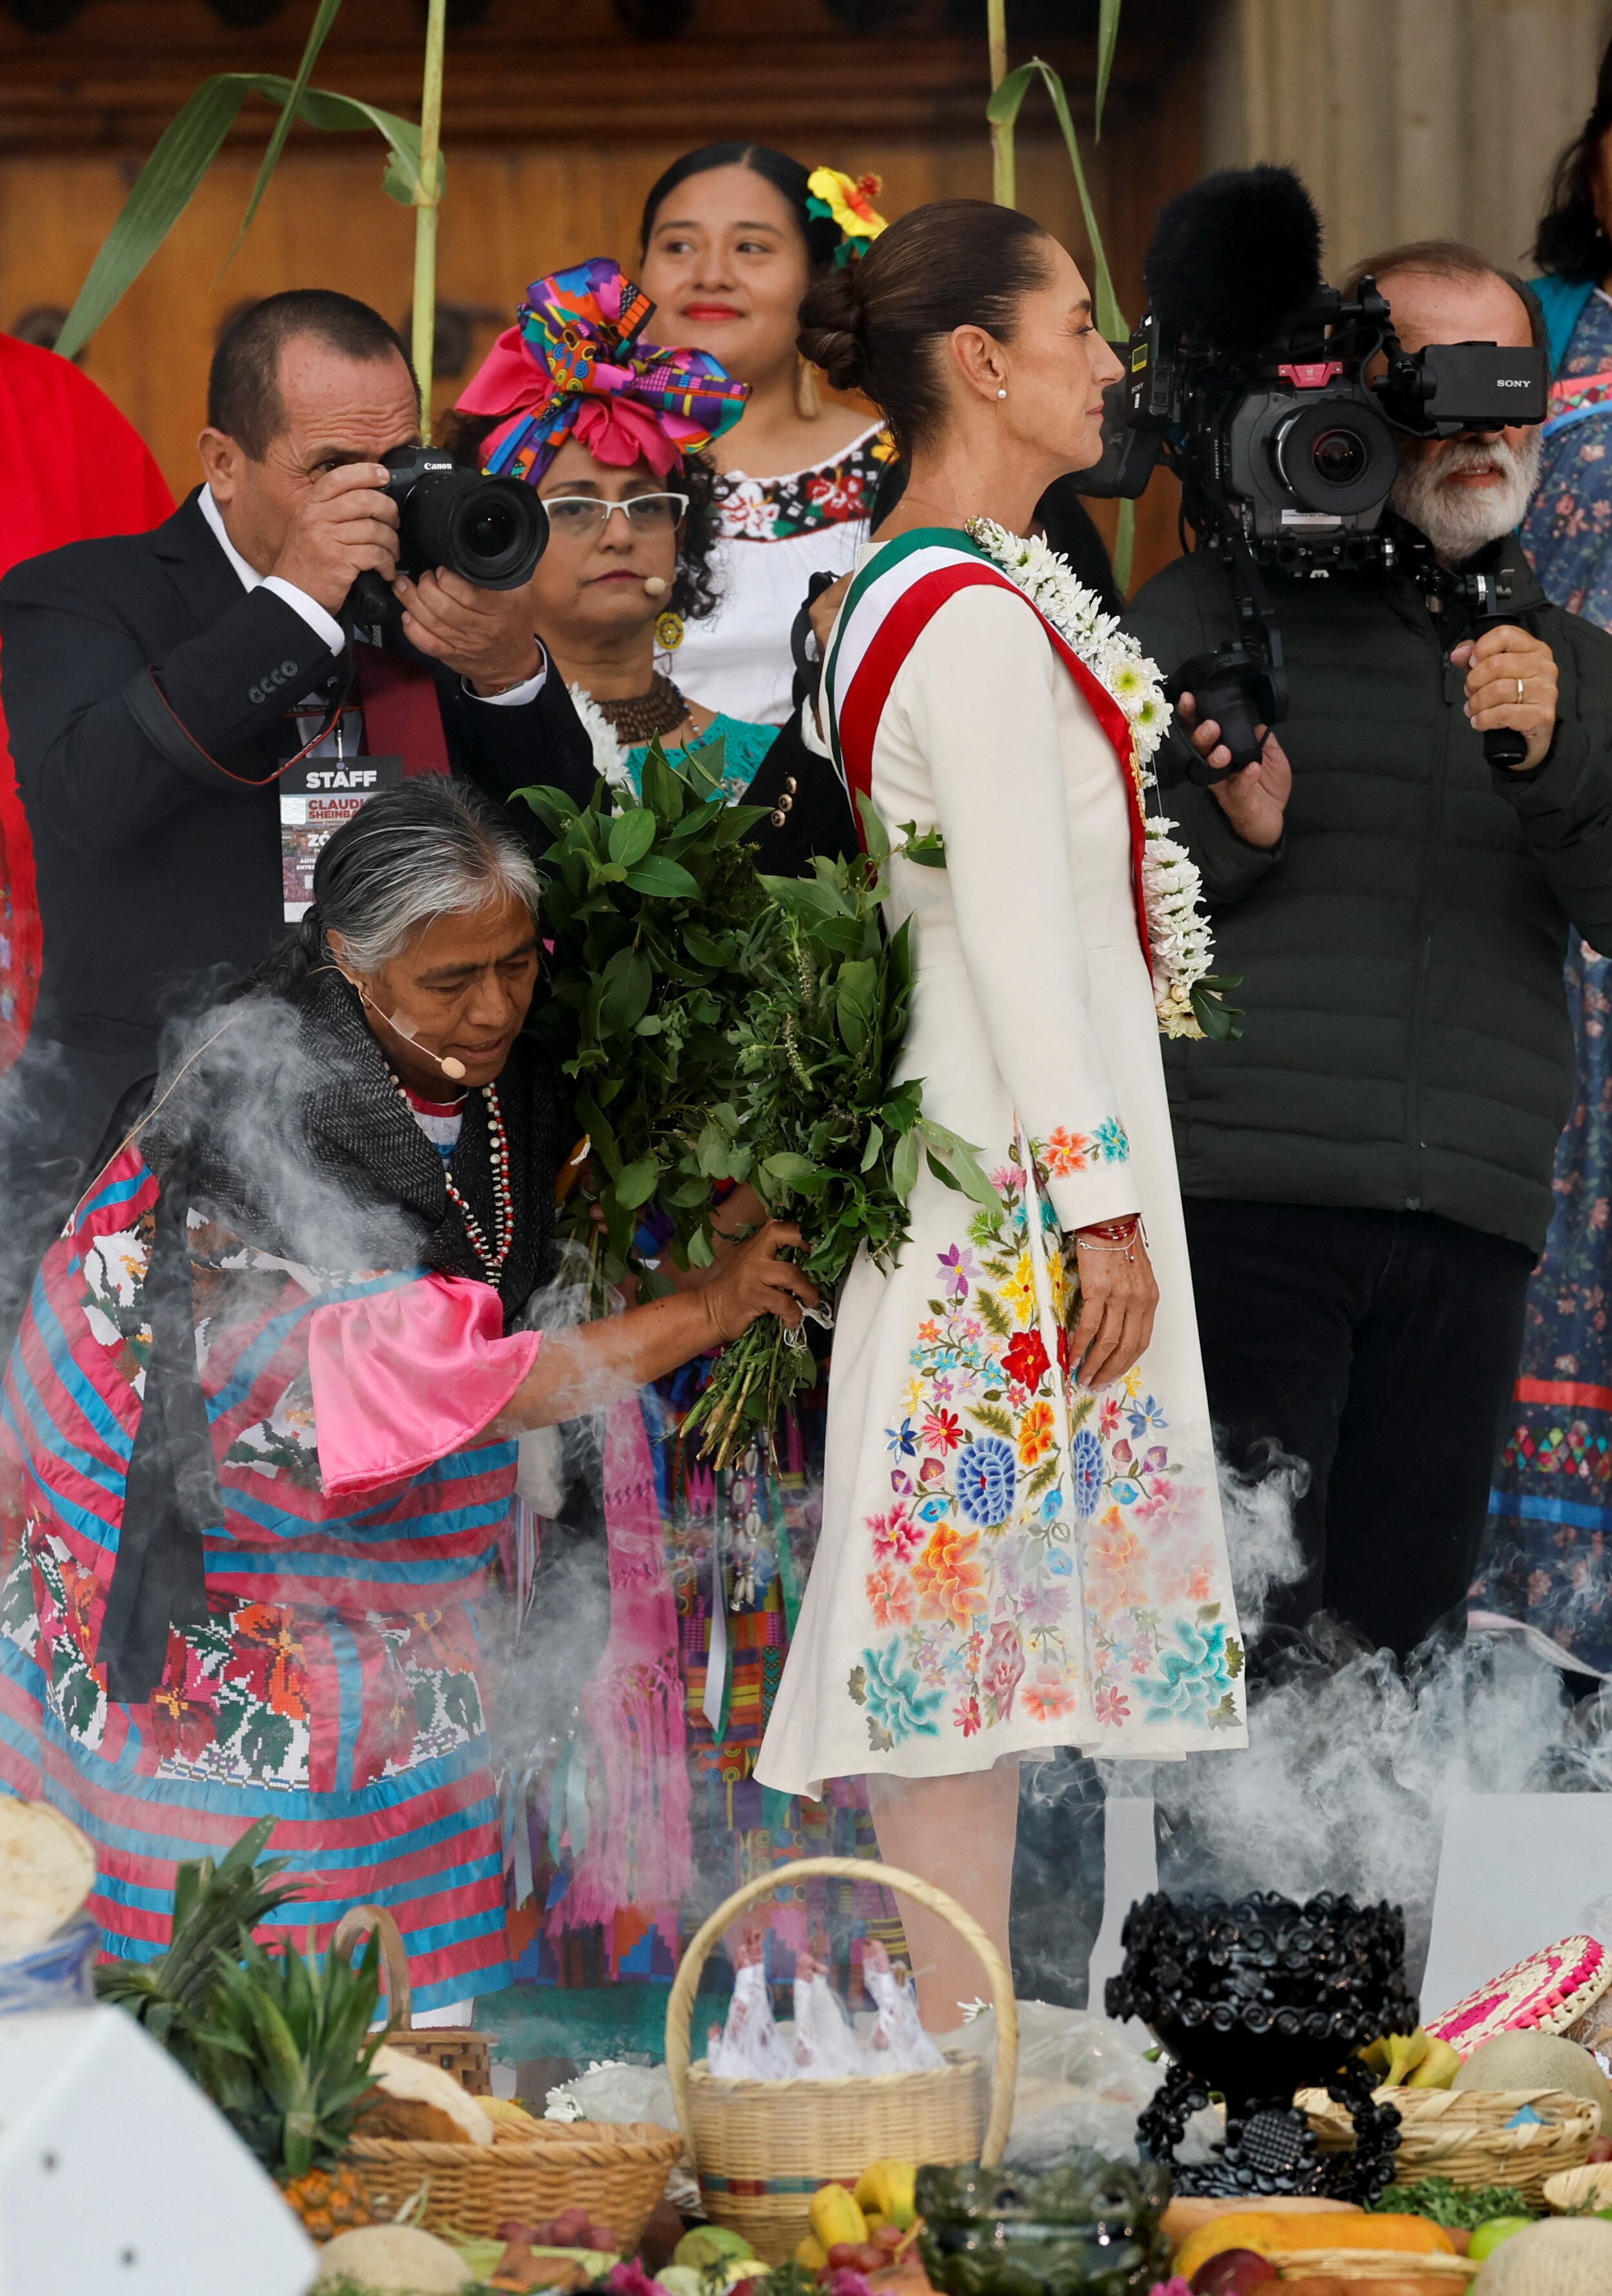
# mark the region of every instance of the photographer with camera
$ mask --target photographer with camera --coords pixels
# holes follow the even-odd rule
[[[1191,779],[1161,796],[1202,872],[1215,924],[1217,970],[1240,977],[1241,1039],[1168,1047],[1166,1060],[1212,1415],[1228,1463],[1254,1476],[1302,1462],[1295,1513],[1304,1576],[1275,1598],[1274,1621],[1296,1628],[1320,1609],[1402,1656],[1464,1601],[1484,1527],[1495,1451],[1518,1357],[1526,1291],[1550,1218],[1553,1151],[1573,1091],[1574,1045],[1561,978],[1569,922],[1599,947],[1612,941],[1612,637],[1548,602],[1516,537],[1539,467],[1539,432],[1498,412],[1543,413],[1542,322],[1526,291],[1470,249],[1429,242],[1375,258],[1332,300],[1325,352],[1266,351],[1217,410],[1219,506],[1189,447],[1184,474],[1200,545],[1142,590],[1126,622],[1177,682],[1180,723],[1191,730]],[[1349,312],[1364,313],[1358,369],[1347,358]],[[1256,657],[1252,673],[1220,651],[1241,644]]]
[[[144,535],[77,544],[18,565],[0,585],[4,708],[36,855],[45,949],[37,1015],[20,1062],[0,1086],[0,1196],[8,1215],[0,1259],[0,1329],[14,1323],[18,1296],[131,1089],[152,1072],[162,1019],[215,976],[249,971],[303,906],[317,845],[365,797],[413,772],[453,770],[500,800],[530,782],[555,781],[586,798],[594,776],[564,696],[556,710],[526,590],[547,528],[529,488],[463,472],[420,449],[416,384],[400,337],[376,312],[344,295],[312,289],[276,295],[245,310],[222,334],[212,364],[200,455],[206,480],[164,524]]]

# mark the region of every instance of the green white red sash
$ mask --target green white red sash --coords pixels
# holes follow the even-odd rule
[[[847,595],[826,661],[823,684],[833,755],[854,803],[859,795],[871,799],[872,758],[879,725],[895,677],[933,614],[959,590],[984,585],[1004,589],[1019,598],[1038,620],[1113,749],[1125,784],[1131,839],[1132,890],[1140,947],[1151,965],[1141,873],[1147,834],[1134,766],[1132,729],[1121,706],[1029,596],[961,530],[941,528],[910,530],[879,548],[858,573]]]

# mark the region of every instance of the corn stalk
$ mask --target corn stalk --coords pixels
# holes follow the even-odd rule
[[[1049,94],[1068,153],[1093,258],[1095,313],[1101,331],[1111,339],[1123,339],[1130,331],[1118,303],[1096,212],[1091,200],[1067,97],[1060,74],[1039,57],[1010,72],[1007,65],[1006,0],[986,0],[991,92],[986,111],[992,141],[993,198],[998,204],[1016,205],[1016,129],[1022,102],[1039,78]],[[1094,139],[1100,141],[1101,123],[1117,41],[1123,0],[1101,0],[1094,109]],[[1118,512],[1113,562],[1116,584],[1122,594],[1128,593],[1134,542],[1134,503],[1122,500]]]
[[[389,147],[382,187],[392,199],[416,210],[415,354],[429,420],[430,352],[434,336],[436,221],[445,178],[439,141],[446,0],[431,0],[421,126],[357,99],[310,86],[313,68],[339,12],[341,0],[320,0],[295,77],[259,72],[213,75],[194,92],[160,138],[95,259],[55,345],[61,355],[73,357],[93,336],[148,264],[194,195],[244,105],[256,95],[279,108],[226,266],[253,221],[294,122],[327,131],[375,130]],[[418,366],[421,340],[426,347],[427,365]]]

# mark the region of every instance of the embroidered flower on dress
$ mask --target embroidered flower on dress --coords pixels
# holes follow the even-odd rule
[[[938,1736],[940,1728],[933,1718],[943,1699],[943,1691],[923,1691],[915,1669],[901,1665],[901,1643],[898,1636],[878,1649],[863,1649],[860,1664],[851,1669],[848,1687],[851,1700],[866,1710],[874,1751],[887,1751],[909,1736]]]
[[[974,519],[966,529],[973,540],[1016,584],[1113,698],[1127,719],[1131,737],[1131,771],[1133,796],[1145,831],[1140,890],[1152,957],[1155,999],[1161,1031],[1168,1037],[1201,1037],[1204,1032],[1191,1004],[1191,989],[1210,972],[1213,937],[1202,907],[1202,875],[1186,850],[1168,835],[1175,823],[1147,811],[1147,790],[1156,783],[1148,767],[1164,736],[1170,716],[1159,670],[1092,591],[1079,583],[1067,561],[1040,537],[1020,538],[990,520]]]
[[[1103,1486],[1103,1462],[1101,1443],[1090,1429],[1082,1429],[1074,1438],[1072,1450],[1076,1510],[1082,1518],[1094,1513],[1101,1497]]]
[[[1012,1511],[1016,1481],[1016,1464],[1013,1446],[1000,1438],[990,1434],[971,1443],[960,1453],[956,1480],[958,1502],[967,1520],[988,1529],[1006,1521]]]
[[[1032,1392],[1039,1386],[1049,1366],[1049,1360],[1044,1341],[1039,1330],[1031,1329],[1016,1332],[1003,1352],[1002,1364],[1010,1379]]]

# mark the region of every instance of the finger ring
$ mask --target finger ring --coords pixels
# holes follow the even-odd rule
[[[1517,691],[1517,701],[1518,705],[1523,703],[1525,697],[1525,678],[1519,676],[1516,678]]]

